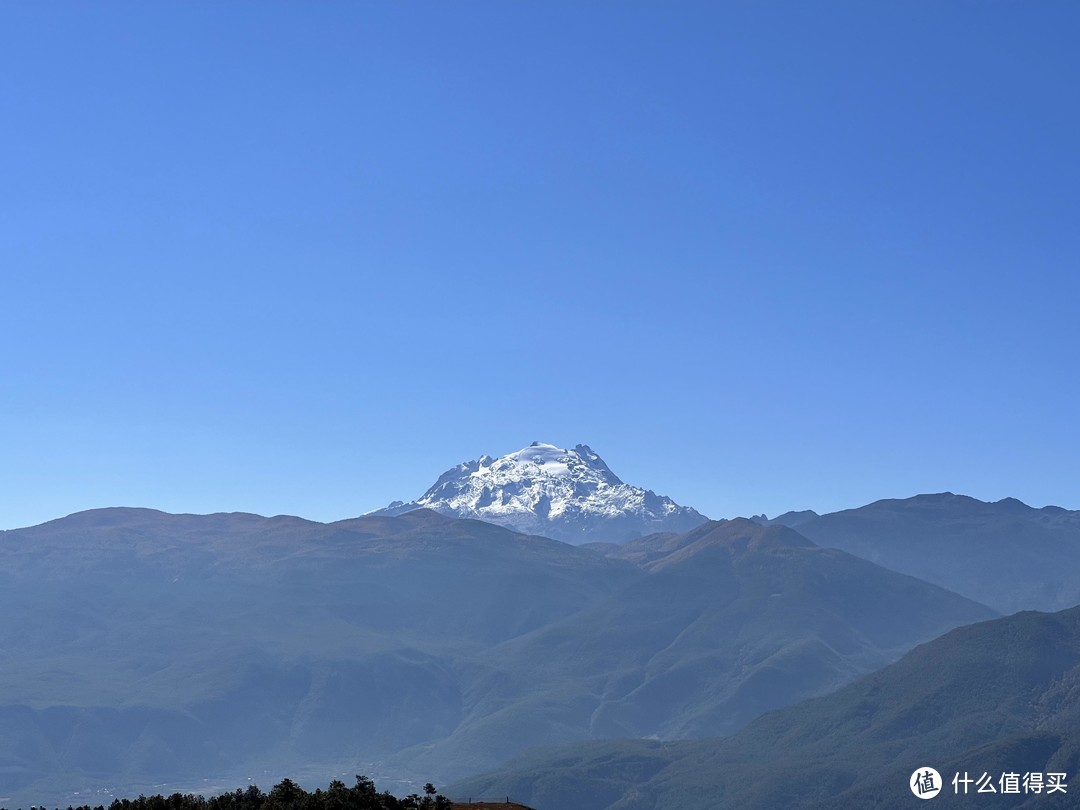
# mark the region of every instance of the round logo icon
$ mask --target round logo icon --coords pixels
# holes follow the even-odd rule
[[[928,767],[920,767],[910,776],[909,783],[910,789],[915,796],[921,799],[930,799],[936,797],[942,788],[942,783],[940,775],[935,769]]]

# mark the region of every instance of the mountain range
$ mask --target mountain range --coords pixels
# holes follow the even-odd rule
[[[541,808],[830,807],[894,806],[895,784],[920,749],[947,766],[988,756],[1064,768],[1074,766],[1076,614],[1021,614],[995,623],[999,611],[1068,606],[1080,600],[1080,512],[944,494],[883,501],[828,515],[805,512],[710,521],[695,510],[621,481],[590,448],[536,444],[498,459],[484,457],[446,471],[421,499],[331,523],[247,514],[173,515],[146,509],[99,509],[0,535],[0,801],[10,806],[110,801],[121,793],[227,789],[255,774],[261,780],[366,774],[402,791],[506,767],[461,784],[462,792],[528,797]],[[807,785],[796,792],[778,772]]]
[[[580,444],[572,449],[564,449],[536,441],[528,447],[495,459],[485,455],[476,460],[464,462],[444,472],[422,496],[408,503],[397,501],[371,515],[396,515],[424,507],[448,516],[483,520],[527,534],[538,534],[571,543],[627,540],[658,532],[683,532],[705,522],[706,518],[690,507],[681,506],[665,496],[622,482],[590,447]]]
[[[162,784],[192,789],[209,777],[224,785],[253,774],[289,775],[361,772],[414,790],[408,780],[441,782],[494,767],[531,746],[627,735],[678,737],[732,732],[763,711],[834,689],[951,627],[992,616],[991,610],[955,594],[837,551],[818,548],[792,530],[743,520],[708,523],[690,532],[600,548],[578,547],[473,520],[451,519],[426,509],[322,524],[286,516],[267,518],[247,514],[173,515],[141,509],[105,509],[0,534],[0,647],[5,655],[0,673],[0,795],[29,804],[69,802],[76,791],[137,792]]]
[[[822,546],[838,548],[897,571],[904,572],[955,591],[1007,613],[1027,609],[1053,611],[1080,604],[1080,512],[1052,506],[1037,509],[1011,498],[989,503],[951,492],[900,499],[881,500],[865,506],[823,515],[808,511],[787,513],[772,520],[759,516],[757,521],[787,525]]]
[[[924,807],[907,786],[914,772],[929,766],[940,772],[944,790],[935,799],[941,806],[980,808],[1075,808],[1080,770],[1080,607],[1052,614],[1026,612],[957,629],[914,649],[896,663],[826,696],[763,715],[730,738],[671,742],[648,740],[607,741],[548,749],[518,759],[498,771],[451,786],[450,795],[510,795],[534,807],[573,810],[714,810],[719,807],[752,810],[851,810]],[[1028,774],[1063,774],[1066,791],[1031,793],[1023,789],[1023,777]],[[1016,793],[1003,793],[1002,776],[1012,773],[1021,784]],[[981,775],[988,774],[996,793],[976,792]],[[963,778],[972,779],[965,796]]]
[[[566,740],[623,737],[681,738],[732,732],[762,712],[829,691],[891,661],[918,642],[929,639],[952,627],[994,616],[991,610],[932,585],[882,569],[843,552],[821,549],[785,527],[762,527],[745,520],[711,522],[685,534],[662,539],[663,548],[644,566],[641,579],[554,623],[493,647],[469,682],[479,712],[443,740],[411,753],[414,763],[432,771],[454,761],[460,767],[480,769],[527,747]]]
[[[786,513],[770,520],[762,514],[751,519],[766,524],[780,524],[796,530],[819,545],[838,549],[941,586],[1006,613],[1027,609],[1056,611],[1080,602],[1080,512],[1051,506],[1035,509],[1011,497],[989,503],[951,492],[877,501],[866,506],[820,515],[811,510]],[[527,534],[541,535],[575,544],[594,542],[624,542],[656,533],[683,533],[707,521],[700,512],[647,490],[623,483],[587,444],[569,450],[536,441],[528,447],[498,458],[483,456],[447,470],[421,497],[408,503],[397,501],[371,515],[396,515],[424,507],[448,516],[483,520]]]
[[[0,534],[0,648],[4,655],[0,675],[0,795],[30,803],[70,801],[72,793],[181,782],[188,785],[206,777],[234,780],[269,771],[285,776],[310,765],[320,774],[370,764],[389,753],[448,734],[462,722],[464,673],[474,656],[500,642],[554,622],[640,577],[636,567],[545,538],[526,537],[483,522],[451,520],[424,509],[398,517],[368,517],[325,525],[290,517],[265,518],[248,514],[172,515],[142,509],[105,509]]]

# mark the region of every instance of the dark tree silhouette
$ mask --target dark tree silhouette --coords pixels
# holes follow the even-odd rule
[[[431,783],[424,785],[424,797],[414,794],[401,799],[388,792],[378,792],[373,780],[357,774],[355,785],[348,787],[341,780],[333,780],[325,790],[321,788],[309,793],[290,779],[284,779],[265,794],[255,785],[207,798],[192,794],[175,793],[167,797],[161,795],[147,796],[141,795],[136,799],[115,799],[107,810],[449,810],[451,803],[446,797],[439,795]],[[69,806],[66,810],[106,810],[104,806],[82,805],[78,807]],[[30,810],[49,810],[44,807],[32,806]]]

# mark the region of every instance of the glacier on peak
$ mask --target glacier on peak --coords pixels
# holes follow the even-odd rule
[[[527,447],[497,458],[486,455],[460,464],[444,472],[420,498],[407,503],[397,502],[368,514],[395,515],[424,507],[452,517],[480,519],[524,533],[542,535],[573,543],[596,541],[622,541],[661,531],[684,532],[708,520],[692,508],[680,506],[671,499],[623,482],[588,445],[578,444],[571,450],[536,441]]]

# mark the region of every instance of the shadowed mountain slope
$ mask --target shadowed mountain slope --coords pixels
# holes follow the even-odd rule
[[[894,664],[832,694],[767,714],[730,738],[669,743],[642,741],[606,742],[541,751],[522,758],[498,772],[451,787],[451,794],[510,792],[538,808],[569,810],[684,810],[812,808],[903,808],[923,806],[910,792],[906,782],[918,767],[933,766],[943,775],[947,791],[935,801],[948,807],[1075,807],[1079,785],[1071,784],[1066,795],[985,794],[953,795],[952,775],[967,772],[976,779],[986,771],[997,781],[1003,772],[1066,773],[1066,782],[1080,782],[1080,607],[1054,614],[1026,613],[960,628],[915,649]]]
[[[529,746],[569,739],[642,736],[680,738],[731,733],[765,711],[832,690],[890,662],[915,645],[959,625],[995,616],[990,609],[937,587],[884,569],[840,551],[819,548],[796,532],[781,526],[766,527],[741,520],[712,522],[680,536],[662,535],[608,548],[612,554],[637,561],[649,574],[617,593],[551,625],[501,644],[485,657],[490,669],[476,673],[473,689],[484,716],[466,720],[455,732],[423,753],[433,767],[451,754],[468,767],[481,767]]]

